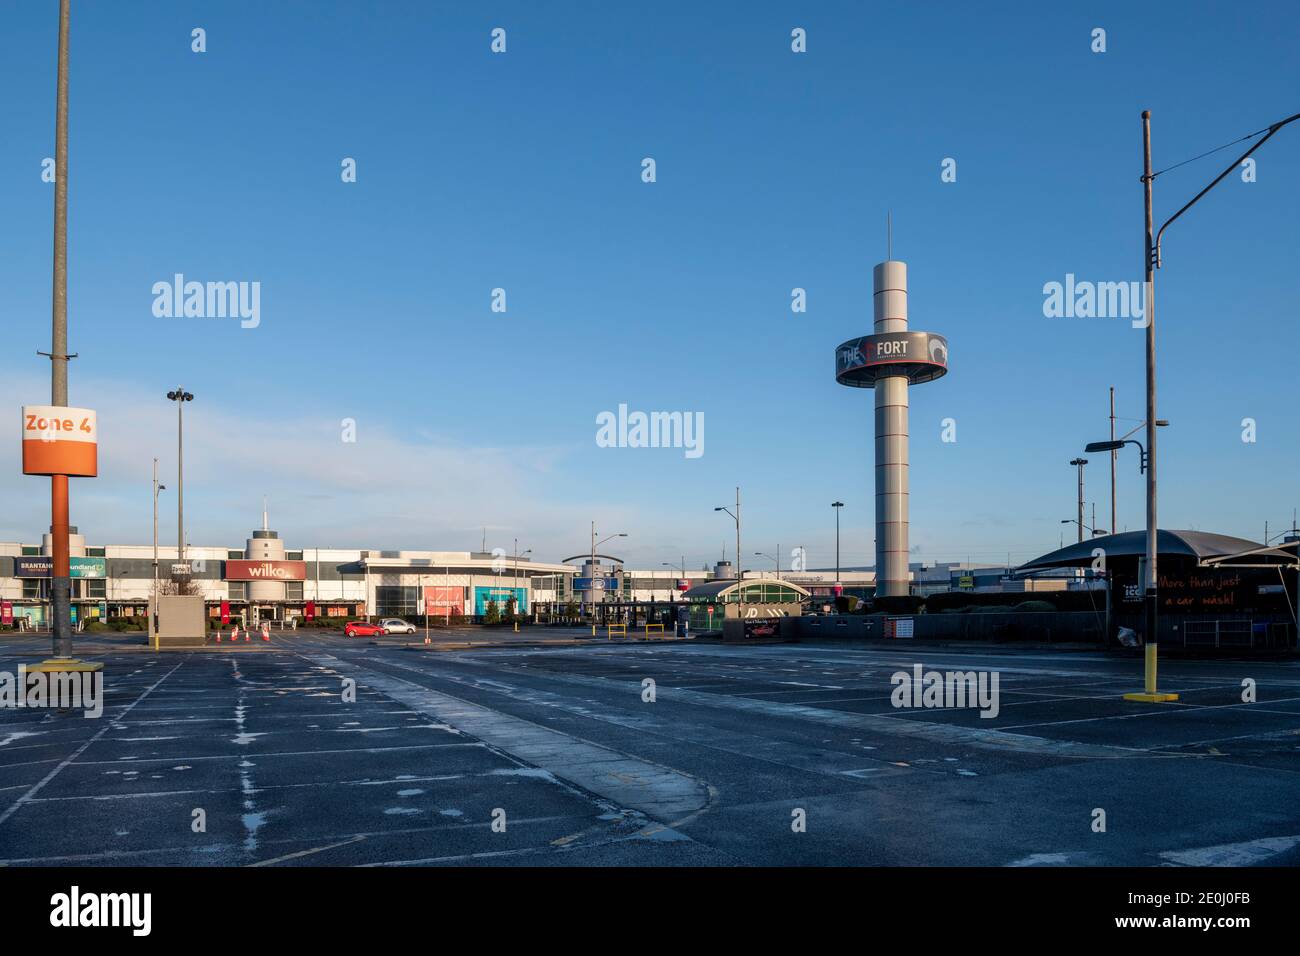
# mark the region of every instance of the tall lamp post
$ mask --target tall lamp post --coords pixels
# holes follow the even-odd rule
[[[844,502],[836,500],[830,504],[834,510],[836,523],[836,586],[841,588],[840,557],[840,511],[844,506]]]
[[[686,565],[684,555],[681,558],[681,580],[686,580]],[[675,602],[675,595],[677,592],[677,588],[676,585],[670,590],[670,600]],[[675,569],[677,566],[669,562],[661,562],[662,566],[673,568]]]
[[[518,632],[518,618],[520,614],[519,602],[518,598],[519,568],[518,564],[520,555],[518,548],[518,539],[514,538],[514,579],[513,590],[516,603],[513,624],[515,632]],[[527,549],[522,553],[525,555],[532,553],[532,549]]]
[[[178,502],[178,562],[185,563],[185,544],[183,518],[183,408],[185,403],[194,400],[194,395],[179,387],[175,390],[167,393],[167,398],[177,403],[178,419],[178,478],[177,482]]]
[[[166,487],[158,481],[158,458],[153,458],[153,587],[150,612],[149,630],[151,639],[155,634],[156,628],[157,602],[159,585],[158,539],[158,506],[159,494]]]
[[[753,556],[764,557],[774,560],[776,568],[776,577],[780,579],[780,549],[778,543],[777,553],[775,557],[772,555],[762,552],[755,552]]]
[[[1116,495],[1116,483],[1117,451],[1111,451],[1109,456],[1110,462],[1110,528],[1112,533],[1118,533]],[[1109,390],[1110,412],[1109,418],[1110,426],[1110,440],[1114,441],[1116,437],[1115,432],[1115,389],[1112,385]]]
[[[596,616],[595,583],[597,571],[596,564],[596,549],[598,545],[617,537],[628,537],[627,533],[617,533],[597,541],[594,520],[591,525],[591,557],[590,572],[592,576],[589,583],[589,592],[591,596],[591,616],[592,636],[596,636]]]
[[[738,583],[743,580],[743,574],[741,566],[741,518],[740,491],[737,485],[736,492],[735,513],[723,506],[715,507],[714,512],[724,512],[733,518],[736,528],[736,579]]]
[[[1078,542],[1084,541],[1083,531],[1084,525],[1083,521],[1084,503],[1084,467],[1088,463],[1087,459],[1079,457],[1071,460],[1069,464],[1077,467],[1077,510]]]
[[[55,185],[54,194],[52,314],[51,377],[51,406],[68,406],[68,346],[67,323],[67,283],[68,77],[70,0],[60,0],[56,97]],[[52,655],[49,665],[55,669],[78,669],[72,659],[68,475],[55,473],[51,478],[51,507],[52,565],[50,578]],[[100,665],[87,665],[85,669],[98,669]]]
[[[1084,525],[1083,529],[1087,530],[1093,537],[1105,536],[1107,533],[1105,529],[1100,529],[1093,526]],[[1076,519],[1061,519],[1061,524],[1075,524],[1077,523]]]
[[[1153,172],[1151,154],[1151,112],[1146,110],[1141,114],[1143,143],[1144,173],[1140,179],[1144,186],[1146,315],[1145,324],[1147,500],[1146,505],[1147,518],[1145,588],[1145,671],[1143,692],[1124,694],[1124,699],[1145,702],[1166,702],[1179,699],[1177,694],[1157,692],[1158,633],[1157,600],[1158,575],[1157,562],[1157,419],[1156,394],[1155,303],[1154,273],[1161,265],[1161,241],[1164,231],[1283,127],[1300,119],[1300,112],[1242,138],[1262,136],[1253,146],[1235,159],[1216,177],[1156,230],[1153,215],[1153,180],[1165,171]]]

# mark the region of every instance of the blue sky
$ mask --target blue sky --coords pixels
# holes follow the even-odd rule
[[[1297,22],[1288,4],[1182,4],[1177,15],[1127,4],[655,3],[110,3],[74,3],[69,167],[71,402],[101,410],[101,477],[74,483],[73,520],[94,542],[148,541],[150,459],[175,475],[174,411],[162,396],[179,382],[198,397],[187,409],[186,521],[194,543],[237,543],[270,496],[273,523],[293,545],[461,549],[513,545],[553,560],[585,549],[589,525],[630,534],[621,553],[642,566],[685,558],[695,568],[734,547],[730,520],[711,511],[743,487],[746,553],[807,546],[813,565],[833,563],[833,499],[843,499],[843,563],[870,563],[874,553],[870,394],[833,382],[834,347],[871,329],[871,265],[885,257],[885,212],[893,210],[895,256],[909,262],[911,326],[949,337],[951,374],[911,390],[912,544],[918,559],[1022,560],[1056,546],[1075,507],[1072,456],[1107,431],[1107,386],[1115,385],[1125,429],[1142,418],[1142,333],[1124,319],[1045,318],[1044,283],[1141,280],[1140,110],[1152,109],[1155,164],[1160,169],[1300,111]],[[1167,234],[1159,298],[1162,523],[1260,538],[1265,520],[1280,528],[1299,501],[1295,379],[1300,123],[1259,151],[1256,182],[1233,175]],[[1,6],[0,319],[9,346],[2,392],[12,407],[47,400],[49,331],[52,186],[40,179],[42,158],[52,155],[57,2],[26,0]],[[151,286],[180,272],[192,280],[261,282],[261,325],[250,330],[229,319],[155,318]],[[704,412],[706,453],[596,447],[596,414],[618,408]],[[19,475],[17,440],[0,449],[0,540],[35,540],[48,513],[48,483]],[[1228,150],[1159,177],[1156,214],[1169,215],[1233,158]],[[1119,527],[1143,527],[1141,480],[1133,450],[1120,459]],[[1094,455],[1086,495],[1108,524],[1108,463]],[[174,536],[173,502],[163,493],[163,539]],[[492,28],[507,30],[507,53],[490,53]],[[807,289],[807,313],[790,312],[792,288]],[[790,51],[792,28],[807,29],[807,53]],[[342,158],[357,160],[357,183],[340,182]],[[207,53],[191,52],[192,28],[207,30]],[[957,420],[957,442],[940,442],[942,419]],[[656,159],[657,183],[641,182],[642,158]],[[1106,29],[1106,53],[1091,52],[1093,27]],[[508,312],[490,311],[495,287],[506,289]],[[957,160],[957,182],[940,181],[943,159]],[[340,441],[342,419],[356,420],[357,442]],[[1245,417],[1257,420],[1257,442],[1240,440]]]

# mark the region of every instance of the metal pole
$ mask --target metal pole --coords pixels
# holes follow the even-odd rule
[[[1155,693],[1156,661],[1158,641],[1157,592],[1158,585],[1157,446],[1157,430],[1155,316],[1153,202],[1153,181],[1151,155],[1150,110],[1142,112],[1144,167],[1146,319],[1145,335],[1147,488],[1146,517],[1147,522],[1146,549],[1145,613],[1146,623],[1144,639],[1151,650],[1147,653],[1146,688],[1148,693]]]
[[[68,80],[70,0],[61,0],[59,19],[56,107],[55,180],[51,366],[52,406],[68,406],[67,274]],[[52,545],[51,595],[53,657],[66,659],[72,657],[70,590],[69,515],[68,475],[52,475],[51,480],[51,523]]]
[[[184,390],[178,386],[177,392],[178,424],[178,486],[177,490],[178,504],[178,563],[184,563],[183,497],[183,422]]]
[[[1112,450],[1110,454],[1110,480],[1111,502],[1111,516],[1109,529],[1111,534],[1118,534],[1116,496],[1116,478],[1117,450]],[[1115,387],[1110,386],[1110,440],[1115,441]]]
[[[1083,520],[1084,508],[1084,491],[1083,468],[1087,464],[1087,460],[1080,457],[1071,460],[1069,464],[1077,467],[1077,511],[1076,524],[1078,533],[1077,540],[1081,543],[1084,539],[1084,524]]]
[[[589,569],[590,578],[588,592],[590,596],[591,609],[590,612],[591,616],[592,636],[596,636],[595,603],[595,578],[596,574],[595,557],[595,544],[596,534],[594,524],[592,520],[591,527],[591,563]]]
[[[155,456],[153,460],[153,567],[154,589],[156,595],[158,585],[158,506],[159,484],[157,474],[158,460]]]
[[[1142,116],[1144,167],[1145,245],[1146,316],[1145,356],[1146,378],[1146,477],[1147,481],[1144,658],[1144,691],[1137,693],[1124,694],[1124,699],[1146,702],[1165,702],[1179,699],[1177,694],[1160,693],[1157,689],[1158,641],[1158,583],[1157,550],[1158,520],[1157,514],[1156,443],[1157,438],[1154,275],[1158,245],[1157,237],[1153,230],[1153,180],[1150,132],[1150,111],[1143,111]]]
[[[1084,482],[1083,475],[1084,459],[1077,459],[1078,485],[1077,517],[1078,543],[1084,540],[1083,516],[1084,512]]]
[[[158,506],[159,486],[157,474],[158,460],[155,456],[153,460],[153,480],[152,484],[153,502],[153,588],[150,603],[149,636],[152,645],[155,631],[155,618],[156,612],[159,580],[158,569]]]
[[[832,507],[835,513],[836,525],[836,585],[840,586],[841,582],[840,559],[840,521],[839,514],[840,510],[843,506],[843,502],[837,501],[832,502]]]
[[[737,582],[743,581],[741,541],[741,515],[740,492],[739,485],[736,488],[736,512],[735,516],[736,524],[736,532],[737,536],[736,540]]]

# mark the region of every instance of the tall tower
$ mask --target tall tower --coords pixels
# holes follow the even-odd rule
[[[947,342],[941,335],[908,331],[907,264],[890,259],[873,267],[874,334],[849,340],[838,347],[836,354],[836,380],[846,386],[875,389],[876,595],[893,596],[908,594],[909,520],[908,385],[932,381],[947,373]]]
[[[270,530],[265,498],[263,504],[263,524],[261,530],[254,530],[251,537],[246,540],[245,559],[252,561],[283,561],[285,557],[285,548],[276,531]],[[283,580],[274,578],[250,581],[247,586],[247,594],[249,602],[282,602],[286,600],[286,586]]]

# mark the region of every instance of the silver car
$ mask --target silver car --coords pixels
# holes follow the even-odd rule
[[[380,625],[387,634],[395,634],[399,633],[410,634],[415,634],[416,630],[415,626],[398,618],[388,618],[380,621]]]

